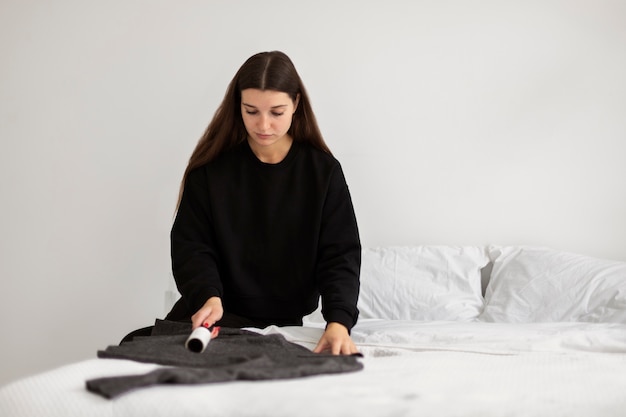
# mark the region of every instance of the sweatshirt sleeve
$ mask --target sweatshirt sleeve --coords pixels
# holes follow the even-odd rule
[[[205,172],[202,168],[190,171],[187,177],[178,211],[171,232],[171,254],[173,275],[180,293],[191,314],[195,313],[212,296],[222,296],[223,289],[218,270],[218,257],[215,249],[210,206],[208,184]]]
[[[341,166],[337,163],[331,174],[328,191],[323,207],[318,254],[317,273],[319,289],[322,299],[322,313],[326,322],[338,322],[350,329],[356,324],[358,317],[357,305],[360,283],[361,247],[356,218],[351,198]]]

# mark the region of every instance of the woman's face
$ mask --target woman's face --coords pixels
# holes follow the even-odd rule
[[[296,110],[298,103],[293,101],[287,93],[270,90],[246,89],[241,91],[241,113],[251,146],[260,150],[269,150],[273,147],[279,147],[290,145],[292,138],[287,134],[292,122],[293,115]]]

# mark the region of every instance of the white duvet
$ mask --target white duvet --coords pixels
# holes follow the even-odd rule
[[[375,320],[363,320],[353,330],[353,339],[363,354],[364,371],[354,373],[278,381],[234,382],[193,386],[160,386],[133,391],[114,400],[108,400],[86,391],[85,380],[96,377],[144,373],[158,366],[123,360],[94,359],[69,365],[12,383],[0,389],[0,416],[169,416],[418,416],[626,416],[626,324],[560,323],[513,324],[470,322],[430,322]],[[323,329],[314,326],[256,329],[262,333],[282,333],[288,340],[313,348]]]

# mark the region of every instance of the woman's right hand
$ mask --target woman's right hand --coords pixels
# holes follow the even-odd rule
[[[206,324],[206,328],[212,326],[223,317],[223,309],[221,299],[220,297],[210,297],[205,303],[191,318],[192,322],[192,330],[198,327]]]

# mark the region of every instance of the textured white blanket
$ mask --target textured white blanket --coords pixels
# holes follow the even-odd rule
[[[145,372],[158,366],[122,360],[94,359],[74,364],[9,384],[0,390],[0,415],[17,417],[39,415],[66,417],[79,416],[218,416],[311,416],[330,415],[353,416],[540,416],[623,416],[626,407],[626,325],[577,323],[515,324],[390,321],[365,321],[354,328],[353,337],[363,354],[364,370],[356,373],[313,377],[286,381],[234,382],[194,386],[165,386],[143,389],[111,401],[86,392],[85,381],[90,378],[127,373]],[[322,330],[314,327],[270,328],[257,331],[264,333],[281,333],[290,340],[308,347],[314,346]]]

